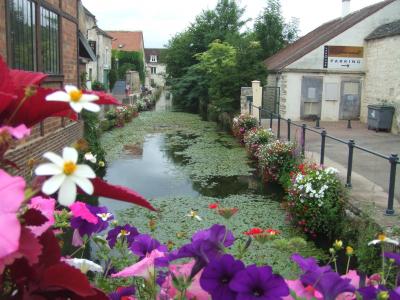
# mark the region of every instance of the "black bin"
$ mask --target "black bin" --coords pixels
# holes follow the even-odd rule
[[[368,129],[373,129],[377,131],[381,130],[385,130],[389,132],[390,132],[392,126],[392,122],[395,109],[393,106],[383,105],[368,105]]]

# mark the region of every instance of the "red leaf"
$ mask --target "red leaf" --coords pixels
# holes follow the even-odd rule
[[[3,123],[6,122],[10,125],[15,125],[24,124],[28,127],[31,127],[48,117],[57,116],[62,116],[69,117],[72,119],[76,119],[76,114],[72,110],[67,102],[51,101],[50,102],[45,100],[46,96],[54,92],[56,90],[38,87],[36,93],[32,96],[26,99],[26,101],[18,108],[20,102],[24,96],[24,92],[19,91],[18,96],[18,101],[14,101],[9,106],[5,112],[1,114],[0,119]],[[16,110],[15,114],[10,121],[9,119],[12,116]]]
[[[39,240],[43,247],[41,256],[39,258],[39,264],[42,265],[46,266],[50,266],[59,262],[61,257],[61,252],[60,247],[58,241],[53,232],[51,228],[50,228],[39,237]]]
[[[51,266],[45,270],[42,277],[40,281],[40,287],[42,291],[49,290],[49,291],[54,290],[64,289],[72,292],[80,296],[92,296],[96,295],[96,291],[92,288],[86,276],[79,270],[64,263],[60,262],[56,264]]]
[[[150,209],[148,210],[156,211],[156,209],[142,196],[134,191],[122,186],[112,185],[106,182],[101,179],[96,177],[92,182],[94,186],[94,195],[118,200],[135,204]]]
[[[43,73],[37,72],[32,72],[14,69],[10,69],[10,75],[12,80],[14,84],[18,90],[23,89],[24,89],[29,86],[34,85],[39,85],[48,75]]]
[[[28,210],[27,210],[22,217],[25,222],[25,225],[28,226],[40,226],[47,222],[48,221],[47,217],[42,214],[39,210],[32,208]]]
[[[123,105],[119,101],[110,94],[104,92],[96,91],[85,91],[85,93],[94,94],[98,96],[99,96],[99,100],[98,100],[94,102],[100,105],[108,104],[111,105]]]

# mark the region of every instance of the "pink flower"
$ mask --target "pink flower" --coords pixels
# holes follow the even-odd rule
[[[148,255],[138,262],[128,267],[117,273],[111,275],[111,277],[130,277],[134,276],[149,279],[153,273],[154,276],[154,267],[156,258],[164,257],[166,253],[162,252],[161,252],[156,249],[155,249]]]
[[[4,126],[0,127],[0,133],[4,131],[8,131],[9,134],[18,140],[30,135],[31,130],[28,128],[23,124],[20,125],[16,127]]]
[[[285,280],[290,290],[294,291],[297,297],[304,299],[310,300],[313,299],[319,300],[323,300],[323,296],[316,290],[311,286],[304,287],[303,283],[298,279],[296,280]],[[292,300],[295,299],[291,296],[287,296],[282,298],[284,300]]]
[[[210,300],[210,295],[201,288],[199,280],[201,276],[202,270],[193,278],[190,287],[186,291],[186,299],[206,300]],[[194,264],[194,260],[190,262],[185,264],[175,265],[170,265],[169,270],[177,277],[184,277],[188,278],[189,277]],[[167,297],[167,299],[174,299],[178,295],[178,291],[173,285],[172,278],[170,274],[163,283],[161,292],[161,296]]]
[[[29,226],[28,228],[33,232],[36,237],[40,236],[44,232],[50,227],[54,224],[55,220],[54,218],[55,200],[52,198],[35,197],[30,200],[29,208],[33,208],[39,210],[48,220],[46,223],[40,226]]]
[[[85,220],[90,223],[95,224],[99,223],[98,222],[98,218],[90,212],[85,203],[77,201],[70,205],[69,207],[74,217],[79,217]]]
[[[24,200],[25,180],[21,177],[13,177],[4,171],[0,169],[0,192],[1,196],[0,201],[0,228],[3,230],[0,230],[0,259],[18,250],[21,231],[21,225],[17,217],[17,213]]]
[[[355,270],[348,270],[350,271],[346,274],[341,276],[342,278],[346,278],[351,280],[350,283],[353,286],[357,289],[359,288],[360,278],[360,277]],[[346,293],[339,294],[336,299],[337,300],[350,300],[355,299],[355,295],[354,293],[344,292]]]

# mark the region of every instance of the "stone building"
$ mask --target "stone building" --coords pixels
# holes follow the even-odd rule
[[[382,25],[398,20],[400,15],[400,0],[386,0],[350,13],[350,0],[342,0],[343,10],[342,17],[329,21],[264,61],[269,71],[268,86],[280,86],[281,94],[279,111],[285,117],[294,120],[319,117],[323,120],[335,121],[341,119],[357,119],[365,115],[366,103],[373,103],[378,101],[377,95],[371,94],[369,85],[373,79],[368,81],[368,76],[378,72],[379,66],[371,60],[373,55],[379,55],[380,60],[384,59],[388,67],[392,69],[398,56],[399,46],[398,41],[394,36],[384,40],[368,39],[369,35]],[[398,77],[395,70],[385,73],[392,78],[387,80],[381,76],[375,84],[380,86],[382,94],[398,94]],[[384,43],[389,51],[384,51],[378,43]]]
[[[364,97],[362,97],[361,110],[361,120],[367,122],[367,105],[379,103],[393,105],[396,111],[394,121],[392,125],[392,132],[399,133],[400,125],[400,14],[399,20],[383,25],[379,27],[366,37],[366,50],[365,54],[366,66],[366,71],[364,87]]]
[[[146,70],[147,75],[150,79],[150,85],[153,86],[157,86],[161,87],[165,86],[166,70],[166,65],[160,62],[160,57],[161,51],[164,49],[154,48],[146,48],[145,50]]]
[[[78,10],[79,0],[40,0],[0,0],[0,54],[11,68],[18,69],[43,72],[49,74],[43,85],[45,86],[62,88],[66,84],[79,85],[78,50]],[[25,143],[18,145],[7,154],[7,158],[16,162],[21,168],[17,173],[28,176],[30,171],[26,167],[28,159],[39,160],[44,151],[60,152],[65,145],[69,145],[82,136],[83,127],[81,122],[72,122],[66,118],[48,118],[33,128],[31,135]]]
[[[97,26],[97,21],[95,16],[81,4],[80,9],[81,14],[80,19],[80,30],[91,50],[94,55],[95,59],[91,59],[86,62],[85,69],[81,71],[86,73],[87,82],[86,85],[90,90],[92,83],[96,81],[102,83],[107,90],[109,87],[109,73],[111,69],[112,45],[112,39],[114,38]],[[84,42],[81,44],[85,44],[85,40]]]

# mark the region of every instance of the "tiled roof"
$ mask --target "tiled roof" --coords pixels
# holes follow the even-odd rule
[[[122,51],[144,51],[144,44],[143,35],[142,31],[107,31],[107,34],[111,35],[113,37],[112,44],[112,48],[114,49],[118,49]]]
[[[399,20],[386,24],[383,25],[374,30],[374,31],[365,38],[365,40],[379,39],[391,36],[400,35],[400,18]]]
[[[164,49],[162,48],[146,48],[144,49],[145,53],[145,56],[146,62],[150,62],[150,56],[152,55],[156,55],[159,61],[159,58],[162,50]]]
[[[308,53],[329,41],[330,40],[358,23],[384,7],[397,0],[386,0],[364,8],[348,15],[343,18],[337,18],[322,25],[306,35],[281,50],[274,55],[266,59],[264,62],[269,70],[279,70],[296,61]]]

